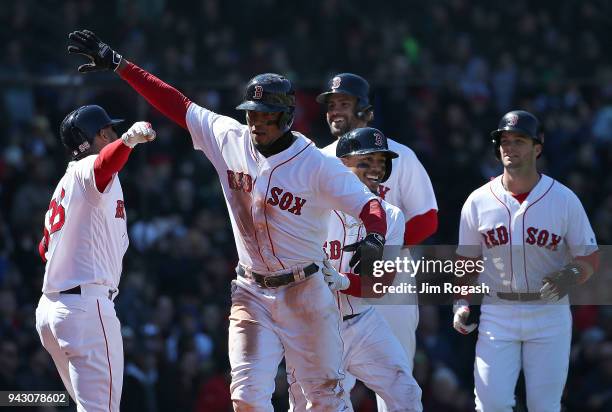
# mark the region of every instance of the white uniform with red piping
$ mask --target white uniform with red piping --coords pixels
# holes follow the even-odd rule
[[[231,118],[217,114],[192,103],[187,110],[186,121],[195,148],[203,151],[214,166],[219,175],[229,212],[241,266],[246,270],[267,275],[307,266],[314,262],[321,268],[325,256],[321,246],[325,240],[331,209],[337,209],[358,217],[366,203],[376,198],[352,173],[337,160],[321,153],[311,141],[299,133],[294,132],[295,141],[288,149],[267,158],[254,149],[247,126]],[[255,410],[272,410],[271,399],[278,366],[284,354],[288,367],[293,370],[313,410],[342,410],[346,407],[342,387],[328,387],[342,378],[342,342],[340,336],[341,319],[332,294],[320,272],[303,280],[273,289],[262,288],[250,279],[239,276],[233,286],[229,338],[229,354],[232,371],[232,398],[237,406],[243,401]]]
[[[477,411],[511,411],[515,403],[514,394],[518,374],[522,368],[525,376],[528,409],[535,411],[559,411],[561,398],[567,375],[571,337],[571,317],[567,296],[558,303],[546,304],[540,300],[524,302],[499,298],[498,292],[512,294],[538,294],[545,276],[561,269],[576,256],[588,256],[597,250],[595,236],[581,202],[571,190],[546,175],[542,176],[522,204],[503,188],[500,176],[474,191],[465,202],[461,215],[458,255],[469,257],[484,257],[484,271],[477,280],[490,286],[490,295],[485,296],[482,304],[474,374]]]
[[[335,292],[338,307],[345,319],[342,324],[342,336],[344,343],[344,368],[347,373],[344,386],[347,391],[351,390],[357,378],[383,398],[390,410],[421,411],[421,389],[412,375],[412,362],[384,318],[380,315],[378,309],[381,305],[372,306],[371,302],[376,300],[353,296],[340,292]],[[324,247],[330,261],[337,270],[343,273],[351,272],[349,261],[353,253],[341,251],[344,246],[360,241],[365,237],[365,229],[359,220],[342,212],[334,211],[331,218],[328,235]],[[400,209],[382,200],[386,214],[387,224],[386,249],[398,252],[403,244],[405,219]],[[290,397],[291,411],[304,412],[306,403],[299,386],[293,378],[291,369],[289,371]]]
[[[78,161],[70,162],[66,172],[54,191],[49,210],[45,216],[46,266],[43,284],[43,293],[36,310],[36,327],[43,345],[52,356],[63,382],[72,397],[78,401],[78,411],[119,411],[123,372],[123,347],[119,321],[116,315],[113,300],[116,296],[122,268],[122,259],[129,245],[122,187],[116,174],[101,194],[96,187],[93,164],[97,156],[93,155]],[[62,294],[58,293],[78,286],[82,289],[80,294]]]
[[[379,196],[389,203],[400,208],[406,221],[432,210],[438,209],[436,200],[431,181],[425,169],[412,149],[391,139],[387,138],[388,148],[400,155],[392,161],[392,171],[387,181],[379,185]],[[402,295],[403,300],[402,304],[394,304],[376,305],[376,309],[386,320],[405,350],[412,368],[416,347],[415,331],[418,325],[419,313],[417,295]],[[398,285],[402,283],[415,284],[415,278],[407,274],[398,274],[393,284]],[[331,155],[335,155],[337,140],[321,150]],[[377,395],[378,412],[388,411],[381,398]],[[405,256],[409,258],[409,253],[405,250]]]

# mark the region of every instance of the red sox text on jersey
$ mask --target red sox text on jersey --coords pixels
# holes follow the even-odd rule
[[[551,231],[530,226],[526,229],[525,238],[525,243],[531,245],[535,245],[549,249],[552,251],[558,251],[558,246],[562,240],[562,237],[556,234]],[[502,225],[494,229],[490,229],[481,234],[485,244],[488,249],[498,246],[508,245],[510,236],[507,227]]]

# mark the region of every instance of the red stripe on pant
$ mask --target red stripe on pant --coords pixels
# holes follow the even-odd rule
[[[104,337],[105,342],[107,359],[109,367],[110,382],[109,393],[109,411],[111,411],[112,395],[112,368],[111,366],[109,353],[107,337],[102,319],[99,302],[99,300],[97,300],[97,307],[100,321]]]

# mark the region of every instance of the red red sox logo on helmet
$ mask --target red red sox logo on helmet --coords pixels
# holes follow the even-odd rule
[[[332,85],[331,87],[332,89],[336,89],[340,87],[341,82],[342,78],[337,76],[332,79]]]
[[[261,85],[258,85],[254,86],[254,92],[253,99],[261,99],[263,95],[263,88]]]
[[[507,125],[508,126],[512,127],[516,125],[518,121],[518,115],[514,114],[509,114],[506,119]]]
[[[378,146],[382,146],[383,144],[383,136],[379,133],[374,133],[375,141],[375,145]]]

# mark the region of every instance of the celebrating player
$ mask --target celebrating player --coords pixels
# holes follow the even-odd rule
[[[388,285],[393,279],[362,277],[351,272],[351,246],[363,239],[365,230],[358,220],[340,211],[333,211],[325,246],[329,259],[323,270],[326,279],[336,294],[336,300],[343,316],[342,333],[344,344],[344,368],[348,373],[344,384],[348,388],[354,386],[355,376],[383,399],[390,411],[421,411],[421,390],[412,375],[412,366],[407,354],[383,317],[361,297],[373,297],[373,281]],[[349,169],[374,193],[378,193],[379,184],[384,183],[392,172],[392,160],[399,156],[389,149],[385,135],[374,127],[357,128],[339,138],[335,153]],[[382,200],[382,204],[386,212],[388,232],[385,244],[397,246],[397,251],[403,245],[405,220],[401,210]],[[291,369],[288,375],[290,387],[290,403],[293,411],[304,411],[306,404],[300,386],[293,381]]]
[[[116,315],[113,301],[117,294],[121,274],[122,260],[128,245],[124,197],[117,173],[123,168],[134,146],[153,140],[156,135],[148,122],[136,122],[119,140],[113,126],[123,121],[111,119],[103,108],[94,104],[78,108],[66,116],[60,127],[61,140],[70,151],[73,159],[54,191],[49,209],[44,218],[44,235],[39,246],[40,255],[46,263],[42,293],[36,312],[36,327],[43,345],[52,357],[65,386],[80,411],[119,411],[123,374],[123,347],[119,321]]]
[[[218,172],[229,211],[239,257],[238,278],[233,281],[229,336],[229,355],[232,372],[231,395],[236,411],[272,411],[271,399],[278,366],[284,354],[288,366],[292,368],[307,400],[309,410],[324,411],[345,410],[342,376],[342,345],[339,328],[341,320],[332,295],[320,272],[325,257],[321,247],[325,239],[331,210],[336,209],[361,219],[368,233],[359,246],[362,270],[371,273],[373,262],[382,256],[386,226],[385,212],[377,198],[346,168],[334,159],[322,154],[309,139],[291,130],[295,107],[295,96],[290,81],[277,74],[256,75],[247,85],[243,102],[236,108],[246,111],[246,125],[208,110],[192,102],[177,90],[120,56],[89,31],[76,31],[69,36],[75,45],[69,47],[69,51],[87,56],[92,62],[79,67],[79,71],[114,70],[157,109],[189,131],[195,148],[204,152]]]
[[[389,203],[400,208],[406,220],[404,238],[403,242],[405,246],[417,245],[437,231],[437,204],[429,176],[411,148],[387,138],[389,149],[399,154],[398,158],[392,160],[392,170],[387,180],[378,186],[378,195]],[[326,106],[326,118],[331,134],[337,138],[350,131],[367,125],[374,117],[374,112],[369,100],[369,84],[363,77],[350,73],[339,73],[329,79],[327,89],[317,97],[317,101]],[[418,323],[418,309],[416,295],[403,295],[403,300],[397,304],[376,305],[376,310],[382,314],[406,351],[411,365],[414,357],[416,344],[415,333]],[[403,282],[414,282],[414,278],[404,274],[397,274],[395,284]],[[336,153],[337,140],[321,150],[330,154]],[[381,398],[377,395],[378,411],[387,411]],[[403,250],[404,257],[409,257],[408,250]]]
[[[531,411],[557,411],[561,409],[560,401],[567,375],[571,338],[571,315],[566,294],[571,286],[585,282],[598,266],[598,255],[595,237],[581,202],[569,188],[537,171],[536,160],[543,151],[544,139],[535,115],[518,109],[502,116],[497,130],[491,133],[497,158],[502,161],[504,173],[471,193],[463,207],[460,221],[458,254],[466,258],[484,258],[484,270],[479,278],[491,288],[482,304],[474,373],[475,379],[476,409],[480,411],[511,411],[514,405],[514,391],[519,372],[523,369],[526,384],[527,408]],[[464,335],[475,329],[475,324],[466,324],[469,313],[469,302],[460,299],[455,303],[453,326]]]

